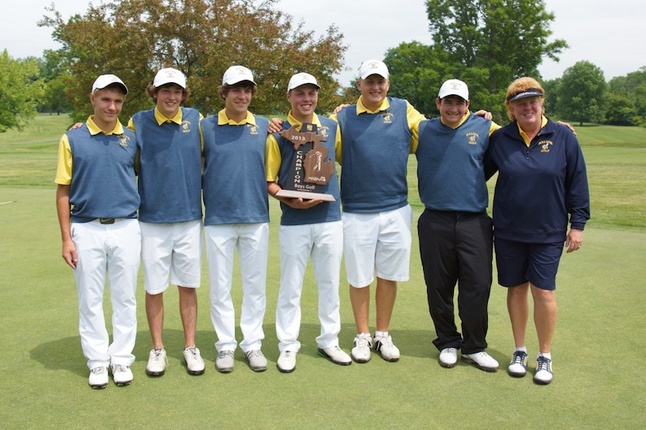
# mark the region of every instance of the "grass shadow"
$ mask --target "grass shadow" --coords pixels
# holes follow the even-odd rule
[[[79,336],[72,336],[53,340],[40,344],[30,350],[30,358],[35,361],[40,363],[46,370],[63,370],[79,376],[87,377],[88,369],[86,365],[86,361],[82,355]],[[75,351],[73,355],[70,351]]]

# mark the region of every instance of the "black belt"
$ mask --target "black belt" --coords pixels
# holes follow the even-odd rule
[[[101,224],[114,224],[115,222],[115,218],[99,218],[100,225]]]

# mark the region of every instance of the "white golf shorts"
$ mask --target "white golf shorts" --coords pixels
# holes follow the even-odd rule
[[[199,288],[201,279],[202,231],[202,220],[193,220],[193,221],[173,223],[148,223],[140,222],[142,239],[142,249],[141,253],[144,276],[144,288],[150,294],[154,295],[164,292],[170,284],[191,288]]]
[[[347,280],[350,285],[359,288],[369,286],[373,281],[375,276],[389,281],[407,281],[409,277],[410,256],[412,239],[411,234],[412,212],[410,204],[396,210],[374,213],[343,213],[344,243],[344,252]]]

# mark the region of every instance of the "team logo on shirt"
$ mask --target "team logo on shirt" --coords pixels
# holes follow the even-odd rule
[[[256,135],[258,134],[258,130],[256,125],[254,125],[248,124],[247,126],[251,135]]]
[[[183,133],[188,133],[192,130],[190,128],[191,124],[190,121],[186,120],[183,120],[181,124],[181,128]]]
[[[327,140],[329,133],[328,134],[329,128],[330,127],[322,126],[318,129],[318,134],[322,136],[324,138],[321,140]]]
[[[476,132],[469,132],[465,134],[468,139],[468,144],[471,145],[476,145],[479,138],[479,134]]]
[[[130,139],[129,136],[125,135],[126,134],[122,134],[118,136],[119,138],[119,142],[120,146],[125,147],[129,146],[128,145],[129,139]]]
[[[548,140],[546,140],[538,142],[538,146],[540,146],[540,152],[544,153],[548,153],[550,152],[550,148],[553,144],[553,142]]]
[[[383,121],[383,123],[386,124],[391,124],[394,116],[394,114],[390,112],[384,112],[381,114]]]

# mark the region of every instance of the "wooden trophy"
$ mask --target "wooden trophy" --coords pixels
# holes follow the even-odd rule
[[[325,201],[335,201],[334,196],[326,193],[328,182],[335,170],[334,159],[328,159],[328,149],[321,142],[326,141],[326,137],[317,133],[317,128],[315,124],[306,123],[301,126],[301,131],[297,131],[296,127],[292,126],[287,130],[283,130],[279,134],[294,145],[295,153],[294,162],[290,170],[285,184],[281,184],[282,190],[276,194],[279,196],[308,199],[319,199]]]

